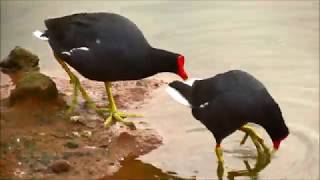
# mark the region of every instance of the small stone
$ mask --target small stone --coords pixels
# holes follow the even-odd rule
[[[50,169],[55,173],[59,173],[68,172],[70,170],[71,166],[69,162],[70,161],[64,160],[57,160],[50,165]]]
[[[80,137],[81,136],[79,132],[75,131],[74,132],[73,130],[72,135],[76,137]]]
[[[79,122],[81,118],[80,116],[71,116],[70,119],[71,122]]]
[[[97,147],[93,146],[86,146],[83,148],[90,149],[97,149]]]
[[[92,132],[87,130],[85,130],[82,132],[82,136],[83,136],[88,138],[92,136]]]
[[[143,85],[142,81],[137,81],[136,84],[136,86],[143,86],[144,84]]]
[[[47,134],[43,132],[41,132],[37,135],[44,136]]]

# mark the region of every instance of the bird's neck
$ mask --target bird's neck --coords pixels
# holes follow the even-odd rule
[[[277,121],[273,123],[268,123],[267,125],[263,125],[263,127],[264,127],[271,138],[273,142],[274,141],[281,140],[288,136],[289,132],[289,130],[287,126],[286,125],[282,119],[281,121]],[[269,119],[268,119],[269,121],[271,120]]]
[[[150,63],[151,68],[155,69],[158,72],[168,72],[177,73],[178,66],[177,65],[177,59],[179,55],[180,54],[178,54],[164,50],[155,48],[151,48],[150,54],[149,55],[148,60]]]

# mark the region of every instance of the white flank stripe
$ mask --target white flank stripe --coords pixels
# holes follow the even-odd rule
[[[61,54],[65,54],[71,56],[71,53],[66,51],[62,51],[64,52],[61,52]]]
[[[87,47],[80,47],[78,48],[74,48],[69,51],[71,52],[76,50],[80,50],[89,51],[89,48]]]
[[[166,91],[173,99],[179,103],[184,105],[190,107],[190,105],[188,101],[175,89],[169,86],[166,89]]]
[[[71,52],[72,54],[73,52],[81,50],[82,51],[87,51],[91,50],[87,47],[81,47],[77,48],[73,48],[69,51],[65,51],[61,52],[61,54],[65,54],[71,56]]]
[[[49,38],[45,37],[40,36],[44,33],[38,30],[37,30],[33,32],[33,35],[38,38],[42,40],[49,40],[47,39]]]

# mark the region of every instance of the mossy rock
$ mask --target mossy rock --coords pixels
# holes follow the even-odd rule
[[[39,67],[38,65],[39,61],[39,57],[31,52],[25,49],[18,46],[16,46],[5,59],[0,62],[0,68],[1,66],[3,72],[7,74],[10,73],[14,73],[18,71],[28,72],[35,71],[39,71]]]
[[[21,79],[17,82],[16,87],[11,93],[10,96],[10,104],[12,105],[27,98],[34,98],[40,101],[49,101],[54,100],[58,98],[58,91],[55,82],[49,77],[36,71],[35,72],[31,72],[25,73]]]

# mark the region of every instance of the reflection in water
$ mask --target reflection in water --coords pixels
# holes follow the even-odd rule
[[[270,163],[271,159],[271,155],[269,149],[265,146],[263,142],[256,141],[252,139],[252,140],[255,145],[257,149],[257,160],[255,165],[252,169],[247,160],[244,160],[244,163],[246,167],[246,170],[239,170],[229,171],[228,174],[228,179],[233,180],[235,177],[240,176],[247,176],[252,178],[253,179],[258,179],[258,173],[261,171]],[[245,140],[245,139],[240,143],[243,144]],[[219,175],[218,173],[218,176],[220,179]]]
[[[105,178],[105,180],[109,179],[118,180],[147,180],[158,179],[169,180],[197,179],[196,177],[184,178],[180,177],[174,172],[166,172],[150,164],[143,162],[139,160],[129,160],[121,162],[122,166],[118,172],[111,177]],[[256,164],[252,169],[247,160],[244,160],[244,163],[247,169],[243,170],[235,170],[227,172],[227,177],[229,180],[233,180],[235,177],[244,176],[250,177],[252,179],[258,179],[258,173],[264,169],[270,162],[270,155],[269,150],[265,149],[264,151],[258,151],[258,154],[256,158]],[[217,169],[217,175],[219,179],[223,179],[224,171],[223,163],[219,163]]]
[[[229,171],[228,174],[228,179],[234,179],[235,177],[242,176],[247,176],[252,178],[250,179],[258,179],[258,173],[264,169],[270,162],[270,157],[271,157],[269,152],[259,152],[258,150],[257,160],[255,165],[254,168],[251,168],[247,160],[244,160],[244,163],[246,167],[246,170],[239,170]]]
[[[185,178],[180,177],[174,172],[166,172],[150,164],[143,162],[139,160],[126,160],[121,163],[122,166],[119,171],[115,173],[112,177],[104,178],[106,179],[123,180],[142,180],[163,179],[179,180],[186,179],[197,179],[196,176]],[[256,147],[257,151],[257,156],[255,157],[256,163],[252,169],[247,159],[243,161],[245,165],[246,169],[240,170],[234,170],[227,172],[227,179],[232,180],[236,177],[245,176],[249,177],[252,179],[258,179],[258,174],[269,164],[271,159],[271,155],[269,150],[263,143],[256,140],[257,139],[251,139]],[[218,179],[221,180],[224,178],[224,163],[220,162],[217,167],[217,171],[216,171]]]
[[[167,179],[173,180],[192,179],[196,179],[194,178],[182,178],[177,176],[175,172],[165,172],[158,168],[150,164],[142,162],[143,161],[137,160],[126,160],[128,161],[123,161],[121,164],[122,166],[119,171],[115,173],[112,177],[107,178],[105,179],[122,180],[147,180],[158,179],[169,180]]]
[[[254,168],[252,168],[247,160],[243,161],[247,169],[243,170],[237,170],[229,171],[227,174],[227,179],[232,180],[236,177],[241,176],[246,176],[251,178],[252,179],[258,179],[258,173],[262,171],[270,162],[271,160],[271,156],[270,152],[268,148],[264,143],[262,139],[253,131],[251,129],[249,126],[243,126],[240,130],[246,133],[246,134],[240,143],[241,145],[244,144],[247,138],[250,137],[252,141],[256,147],[257,151],[257,157],[255,157],[256,161]],[[219,180],[222,180],[224,175],[224,163],[218,161],[217,172],[217,176]],[[194,132],[207,130],[204,128],[195,128],[187,131],[188,132]],[[253,158],[250,156],[246,158]]]

